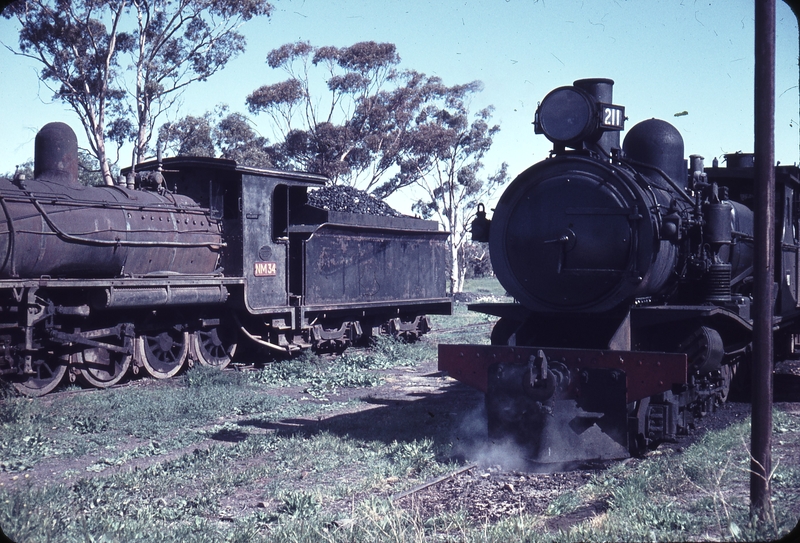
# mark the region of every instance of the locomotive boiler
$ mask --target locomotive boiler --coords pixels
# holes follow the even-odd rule
[[[451,301],[445,296],[445,247],[447,235],[435,222],[405,217],[363,215],[311,206],[308,193],[325,185],[328,179],[312,174],[241,167],[230,160],[190,157],[170,158],[137,165],[137,171],[123,170],[126,179],[119,186],[87,187],[78,182],[77,138],[68,125],[51,122],[36,135],[34,178],[0,179],[0,375],[25,395],[38,396],[53,390],[66,375],[97,387],[109,387],[124,378],[129,369],[159,378],[172,377],[189,363],[227,367],[242,340],[279,355],[306,349],[337,351],[380,332],[413,339],[429,330],[428,314],[449,314]]]
[[[737,371],[745,380],[751,351],[752,323],[749,309],[752,303],[754,166],[752,155],[726,154],[727,166],[707,165],[699,154],[686,159],[680,132],[666,121],[650,118],[631,127],[620,146],[620,135],[626,119],[624,108],[613,103],[611,79],[585,79],[552,91],[540,102],[534,122],[535,131],[554,143],[550,156],[521,173],[501,195],[490,221],[481,209],[471,228],[475,240],[488,242],[495,275],[515,302],[472,304],[469,309],[499,317],[491,333],[491,346],[439,345],[439,367],[455,378],[484,391],[490,435],[510,435],[529,446],[533,459],[548,462],[624,457],[689,430],[693,417],[710,411],[727,400]],[[790,354],[800,322],[797,270],[800,240],[800,169],[794,166],[776,166],[777,209],[775,331],[777,356]]]

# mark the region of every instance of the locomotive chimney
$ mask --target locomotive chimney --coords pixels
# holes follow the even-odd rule
[[[58,182],[64,184],[77,184],[78,174],[78,149],[76,135],[69,125],[59,122],[53,122],[46,125],[38,132],[35,138],[34,178],[38,180]]]
[[[606,78],[588,78],[574,81],[573,85],[578,88],[586,92],[596,99],[599,103],[606,104],[613,104],[613,89],[614,81]],[[620,149],[620,139],[619,132],[615,130],[613,131],[603,131],[597,143],[605,152],[607,156],[611,156],[611,149]]]

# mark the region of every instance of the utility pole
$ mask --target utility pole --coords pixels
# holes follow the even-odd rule
[[[750,501],[752,514],[763,522],[773,517],[769,484],[771,469],[772,402],[773,391],[772,380],[774,351],[773,346],[773,313],[775,229],[775,148],[774,136],[775,96],[775,54],[776,13],[775,0],[755,0],[755,117],[754,130],[755,172],[754,279],[753,349],[751,451]]]

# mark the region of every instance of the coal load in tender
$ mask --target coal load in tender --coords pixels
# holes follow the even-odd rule
[[[399,217],[403,215],[392,209],[388,204],[366,192],[349,186],[339,185],[330,185],[313,191],[309,191],[308,198],[309,205],[327,210],[362,214]]]

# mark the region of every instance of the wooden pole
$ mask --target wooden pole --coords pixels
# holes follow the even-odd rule
[[[771,467],[773,342],[773,315],[775,228],[775,167],[774,144],[775,80],[775,39],[776,17],[775,0],[755,0],[755,186],[756,200],[754,235],[755,254],[754,288],[752,401],[750,500],[752,513],[764,522],[772,517],[769,482]]]

